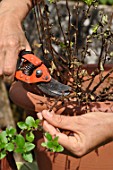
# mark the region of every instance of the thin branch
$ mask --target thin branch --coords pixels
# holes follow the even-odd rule
[[[106,74],[107,75],[103,77],[100,81],[93,89],[90,93],[93,94],[102,83],[108,78],[111,73],[113,73],[113,68]]]

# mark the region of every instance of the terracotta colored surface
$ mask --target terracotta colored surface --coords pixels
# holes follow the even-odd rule
[[[17,170],[16,162],[15,161],[13,157],[13,154],[12,153],[8,153],[6,157],[1,160],[0,161],[0,170]]]
[[[69,170],[67,169],[74,170],[113,170],[113,143],[110,143],[106,145],[99,148],[98,151],[94,151],[88,154],[80,159],[69,156],[62,154],[55,154],[44,151],[44,149],[40,147],[40,144],[42,140],[42,134],[37,133],[37,140],[36,138],[37,144],[37,149],[36,151],[37,155],[37,159],[40,170],[45,170],[45,166],[47,170]],[[13,84],[12,89],[11,87],[10,95],[13,101],[20,106],[25,108],[25,109],[34,111],[34,110],[38,112],[44,109],[50,108],[53,103],[52,99],[46,98],[43,97],[26,91],[23,87],[23,85],[19,82]],[[86,106],[83,105],[82,109],[81,110],[79,106],[77,106],[75,102],[65,103],[63,106],[61,102],[59,102],[57,112],[59,114],[67,114],[73,115],[73,113],[80,114],[80,113],[84,113],[86,111]],[[113,112],[113,104],[112,102],[100,103],[92,103],[91,104],[87,106],[87,110],[89,107],[89,111],[96,111]]]
[[[37,160],[39,167],[40,170],[92,170],[113,170],[113,144],[112,142],[103,146],[96,150],[88,154],[81,158],[76,158],[62,154],[60,154],[56,153],[56,154],[45,151],[41,146],[42,138],[42,133],[38,132],[36,134],[36,139],[35,141],[37,146],[36,151]],[[44,109],[49,109],[53,105],[55,101],[53,99],[46,97],[46,98],[37,94],[37,95],[32,92],[32,93],[27,91],[29,91],[29,86],[27,86],[19,82],[15,82],[12,86],[10,92],[10,96],[13,101],[18,105],[28,110],[38,112]],[[71,102],[63,102],[65,103],[59,102],[57,105],[54,109],[56,112],[56,114],[73,115],[77,114],[76,115],[83,114],[87,111],[86,110],[92,111],[113,112],[113,102],[107,102],[101,103],[103,102],[93,103],[93,102],[87,105],[82,104],[82,107],[75,102],[73,101],[69,101]],[[100,80],[99,76],[98,75],[95,79],[95,84]],[[83,86],[85,87],[90,82],[88,82]],[[106,80],[106,85],[110,83]],[[101,89],[103,85],[99,88]],[[35,90],[34,88],[33,91]]]

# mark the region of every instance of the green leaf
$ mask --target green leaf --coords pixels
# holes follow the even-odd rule
[[[102,18],[102,22],[105,26],[108,22],[108,16],[107,15],[103,15]]]
[[[57,148],[57,146],[52,146],[54,147],[50,149],[50,151],[55,152],[56,152]]]
[[[108,0],[108,3],[111,5],[113,5],[113,0]]]
[[[6,155],[6,151],[4,150],[2,151],[0,151],[0,160],[4,158]]]
[[[28,128],[27,124],[24,122],[18,122],[17,124],[20,129],[24,130]]]
[[[57,0],[47,0],[51,3],[50,4],[55,2]]]
[[[0,149],[1,149],[5,148],[6,144],[7,143],[4,143],[0,142]]]
[[[53,147],[54,146],[52,141],[48,141],[47,143],[47,147],[48,149],[52,149]]]
[[[104,66],[101,60],[100,65],[100,70],[103,71],[104,71]]]
[[[33,142],[35,137],[33,133],[31,132],[33,131],[28,131],[30,132],[26,132],[26,140],[30,142]]]
[[[30,127],[34,127],[35,123],[35,121],[33,117],[29,116],[28,116],[25,121],[26,124]]]
[[[94,34],[97,33],[99,26],[100,25],[96,24],[92,26],[92,31]]]
[[[12,127],[8,128],[6,128],[6,131],[7,135],[11,137],[15,135],[16,131],[16,129]]]
[[[56,136],[53,140],[53,142],[58,143],[58,138],[60,137]]]
[[[60,42],[60,47],[62,48],[66,48],[66,45],[62,42]]]
[[[47,147],[47,143],[46,142],[42,142],[41,145],[43,147]]]
[[[25,153],[23,155],[22,153],[22,157],[25,158],[23,159],[31,163],[33,162],[33,157],[31,153]]]
[[[52,141],[44,142],[41,143],[42,148],[43,147],[47,147],[46,148],[53,152],[61,152],[65,149],[58,143],[58,137],[55,137]]]
[[[56,149],[56,152],[60,152],[64,151],[64,150],[63,146],[59,145],[58,145]]]
[[[17,134],[15,141],[17,146],[21,148],[23,148],[25,144],[25,140],[23,136],[19,134],[18,136]]]
[[[26,153],[27,152],[28,152],[34,149],[35,148],[35,144],[28,142],[26,142],[24,148]]]
[[[16,153],[24,153],[24,148],[18,148],[18,146],[15,150]]]
[[[99,0],[101,4],[107,4],[107,0]]]
[[[6,150],[10,152],[14,150],[14,144],[12,143],[8,143],[6,146]]]
[[[47,132],[44,134],[48,141],[51,141],[52,139],[52,135]]]
[[[93,0],[83,0],[83,2],[84,2],[89,6],[95,1]]]
[[[37,119],[35,121],[35,128],[38,128],[39,124],[40,124],[41,120]]]
[[[0,131],[0,142],[3,143],[7,143],[8,142],[7,135],[6,131],[2,131],[1,133]]]

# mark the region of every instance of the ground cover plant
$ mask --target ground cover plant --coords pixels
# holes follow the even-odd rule
[[[33,117],[29,116],[25,119],[25,122],[21,122],[23,121],[17,123],[18,126],[21,130],[19,134],[18,135],[16,129],[12,127],[8,128],[0,133],[0,159],[3,159],[8,153],[9,152],[13,152],[21,154],[24,160],[30,162],[34,161],[33,160],[32,150],[35,148],[34,139],[35,137],[33,132],[38,130],[42,130],[41,126],[40,125],[40,121],[39,119],[35,120],[34,119]],[[47,141],[42,143],[42,145],[51,151],[56,152],[61,152],[63,151],[63,147],[62,146],[58,144],[58,137],[56,137],[53,139],[51,135],[48,133],[46,133],[44,134],[47,140]]]

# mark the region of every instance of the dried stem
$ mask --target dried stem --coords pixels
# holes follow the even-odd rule
[[[90,93],[93,94],[100,85],[108,78],[111,73],[113,73],[113,69],[112,69],[106,74],[107,75],[103,77],[100,81],[93,89]]]

